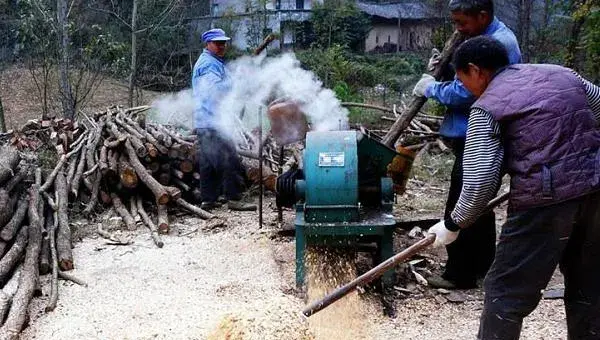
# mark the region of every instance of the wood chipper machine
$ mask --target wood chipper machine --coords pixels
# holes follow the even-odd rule
[[[328,247],[347,247],[357,250],[368,249],[373,251],[375,265],[394,255],[393,238],[396,222],[392,214],[395,193],[403,191],[414,156],[411,151],[396,151],[379,142],[366,131],[347,130],[349,131],[311,131],[306,133],[305,147],[303,153],[303,169],[293,169],[278,177],[276,186],[277,204],[281,206],[295,207],[296,263],[296,284],[301,287],[304,283],[305,267],[305,250],[308,245],[320,245]],[[384,285],[393,281],[393,269],[383,275]],[[295,125],[279,115],[280,124],[285,120],[288,128]],[[288,132],[280,138],[290,136]]]

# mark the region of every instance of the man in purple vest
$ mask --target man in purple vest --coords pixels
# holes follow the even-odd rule
[[[450,289],[457,288],[466,289],[476,287],[477,279],[482,278],[491,266],[495,250],[496,229],[494,212],[490,212],[481,216],[474,223],[477,227],[462,233],[457,241],[447,247],[448,258],[446,264],[445,270],[441,277],[437,276],[432,276],[427,279],[430,285],[434,287]],[[440,129],[440,134],[451,144],[455,159],[452,171],[450,187],[446,203],[445,214],[447,218],[456,205],[463,184],[462,180],[463,158],[469,108],[476,99],[463,85],[459,80],[455,78],[449,81],[437,82],[431,75],[425,74],[415,87],[414,94],[437,100],[448,108]],[[502,43],[509,53],[510,64],[521,63],[521,54],[517,40],[512,31],[494,15],[494,0],[450,0],[449,5],[452,20],[455,24],[456,29],[466,36],[471,37],[482,35],[492,37]],[[436,58],[431,58],[430,67],[436,63]]]
[[[583,79],[572,70],[557,65],[509,65],[507,51],[496,40],[483,36],[467,40],[454,54],[454,64],[459,78],[468,90],[478,98],[470,111],[464,158],[464,185],[458,202],[450,217],[434,225],[429,231],[437,236],[434,246],[448,245],[456,239],[460,230],[469,226],[484,210],[486,205],[494,196],[502,174],[506,171],[511,177],[507,223],[503,226],[493,264],[484,281],[485,297],[478,339],[519,339],[523,319],[534,310],[558,265],[565,278],[565,303],[569,339],[600,339],[600,88]]]

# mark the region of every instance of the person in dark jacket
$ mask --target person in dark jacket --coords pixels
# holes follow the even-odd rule
[[[478,98],[470,110],[464,158],[464,185],[457,204],[450,217],[430,228],[429,232],[436,235],[435,247],[449,244],[484,211],[486,205],[494,196],[504,170],[511,178],[507,221],[502,228],[493,264],[484,281],[485,297],[478,339],[519,339],[523,319],[534,310],[558,265],[565,278],[565,304],[569,339],[600,339],[600,89],[570,69],[555,65],[509,65],[506,49],[496,40],[486,37],[477,37],[467,41],[459,47],[454,56],[454,63],[458,77],[468,90]]]
[[[438,82],[432,76],[425,74],[415,87],[413,94],[434,99],[448,108],[439,132],[452,147],[455,158],[451,176],[451,183],[445,210],[446,218],[452,212],[458,199],[462,187],[463,157],[468,115],[470,106],[476,99],[464,85],[457,79]],[[481,216],[475,223],[478,227],[462,233],[457,241],[447,247],[448,258],[446,264],[445,270],[441,277],[433,276],[427,278],[430,285],[435,287],[450,289],[456,288],[463,289],[476,287],[477,280],[485,275],[493,260],[495,249],[495,216],[492,211]],[[492,0],[451,0],[449,4],[452,19],[457,30],[468,37],[481,36],[489,36],[499,41],[509,52],[509,62],[512,64],[521,62],[521,54],[517,40],[513,32],[502,22],[494,16],[494,4]],[[430,70],[440,60],[434,57],[429,62]]]

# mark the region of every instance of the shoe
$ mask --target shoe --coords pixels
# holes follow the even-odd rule
[[[256,211],[258,207],[254,204],[248,203],[246,203],[240,200],[229,200],[227,204],[227,205],[230,210],[239,211]]]
[[[209,211],[222,206],[222,204],[218,202],[202,202],[200,208],[204,210]]]
[[[433,288],[440,288],[450,290],[458,289],[457,288],[456,284],[451,281],[447,280],[440,276],[436,275],[432,275],[426,279],[429,285]]]
[[[217,202],[223,204],[227,203],[228,201],[228,199],[223,196],[219,196],[217,199]]]

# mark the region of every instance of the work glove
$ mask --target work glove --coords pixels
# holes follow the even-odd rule
[[[446,227],[446,223],[442,220],[434,225],[428,230],[428,234],[432,234],[436,235],[435,242],[434,240],[433,247],[435,248],[447,245],[455,241],[458,236],[459,231],[451,231]]]
[[[424,97],[425,93],[428,87],[435,82],[435,78],[432,76],[428,74],[423,74],[420,80],[418,81],[413,90],[413,96]]]
[[[427,68],[428,72],[432,72],[434,71],[436,66],[440,63],[441,59],[441,54],[439,50],[435,48],[433,48],[432,51],[431,56],[429,60]]]

